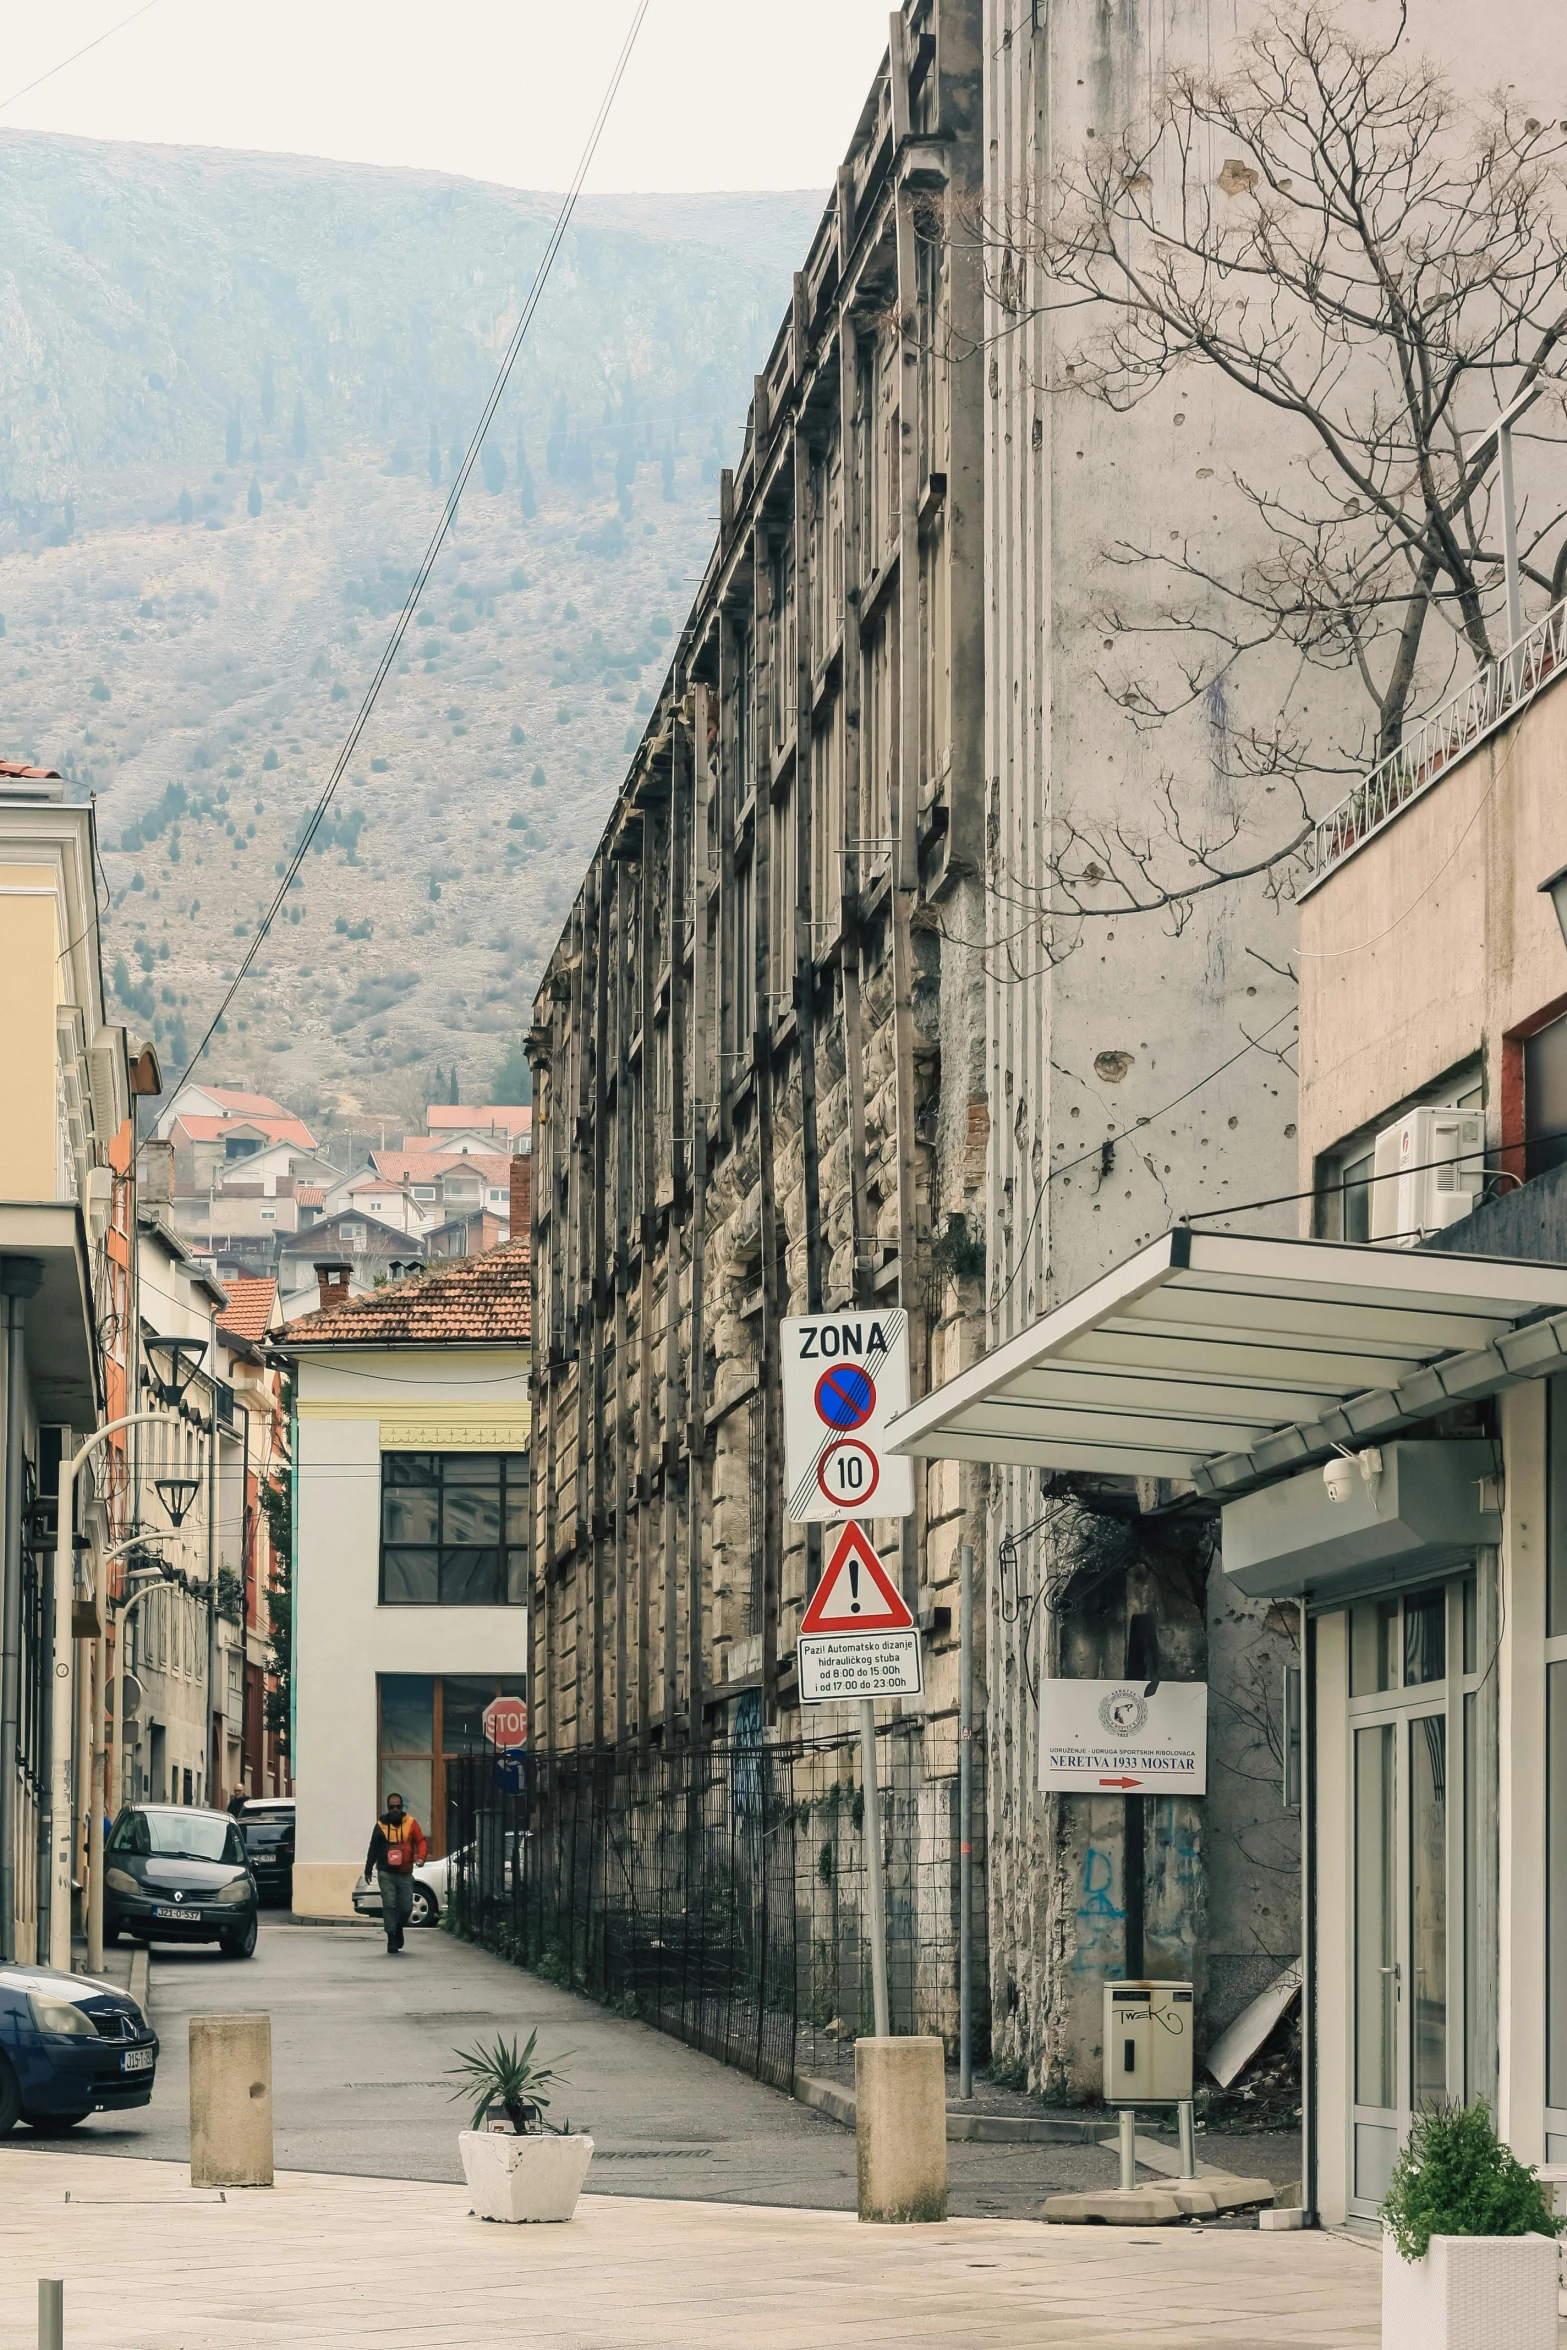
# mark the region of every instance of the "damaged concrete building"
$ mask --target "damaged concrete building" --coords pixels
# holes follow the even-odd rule
[[[1246,901],[1224,900],[1172,939],[1150,924],[1079,924],[1070,945],[1043,919],[1063,791],[1141,812],[1161,767],[1097,685],[1096,559],[1121,510],[1179,496],[1167,443],[1213,429],[1196,388],[1155,427],[1050,406],[1049,320],[1018,318],[976,228],[989,202],[1050,138],[1078,135],[1091,92],[1147,76],[1158,32],[1052,29],[1024,0],[907,0],[755,393],[738,467],[721,478],[719,534],[666,680],[539,989],[529,1047],[535,1073],[533,1742],[541,1771],[707,1750],[830,1748],[831,1793],[795,1805],[803,1881],[840,1899],[826,1827],[854,1773],[848,1719],[798,1705],[794,1644],[821,1562],[818,1531],[785,1520],[778,1362],[780,1319],[839,1306],[909,1313],[914,1395],[941,1385],[1226,1179],[1238,1195],[1290,1187],[1294,1076],[1274,1054],[1246,1055],[1240,1023],[1288,1040],[1289,979],[1247,961]],[[1211,1520],[1174,1491],[1095,1471],[1045,1477],[991,1453],[921,1466],[915,1516],[873,1530],[926,1634],[926,1696],[894,1706],[910,1799],[890,1816],[920,1912],[898,2025],[952,2031],[954,1919],[958,1549],[974,1546],[980,1597],[986,1900],[978,2038],[1020,2084],[1073,2098],[1098,2092],[1100,1984],[1127,1969],[1195,1980],[1209,2037],[1298,1951],[1297,1830],[1278,1787],[1276,1718],[1294,1628],[1216,1589]],[[1041,1677],[1131,1672],[1211,1682],[1209,1794],[1133,1804],[1036,1792]],[[1198,725],[1162,749],[1211,780],[1218,761]],[[797,1996],[854,2030],[849,1993]]]

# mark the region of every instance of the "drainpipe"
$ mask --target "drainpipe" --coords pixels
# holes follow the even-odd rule
[[[25,1303],[41,1286],[44,1268],[41,1260],[25,1257],[0,1259],[0,1329],[4,1335],[5,1387],[3,1522],[0,1526],[0,1960],[16,1959],[17,1847],[19,1788],[17,1766],[20,1726],[22,1528],[25,1456]]]

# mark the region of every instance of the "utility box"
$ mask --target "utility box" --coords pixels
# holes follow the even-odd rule
[[[1139,2105],[1183,2102],[1192,2099],[1194,2075],[1194,1996],[1191,1984],[1148,1980],[1104,1985],[1104,2099],[1110,2105]]]

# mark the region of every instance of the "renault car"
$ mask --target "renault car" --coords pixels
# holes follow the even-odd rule
[[[94,2112],[115,2112],[147,2105],[152,2097],[159,2043],[137,2003],[121,1988],[96,1978],[63,1973],[48,1968],[0,1963],[0,2137],[7,2135],[21,2118],[41,2135],[69,2129]]]
[[[227,1814],[176,1805],[139,1805],[122,1810],[108,1839],[104,1884],[104,1926],[106,1939],[125,1934],[142,1941],[215,1941],[225,1957],[249,1958],[256,1948],[259,1898],[241,1830]]]

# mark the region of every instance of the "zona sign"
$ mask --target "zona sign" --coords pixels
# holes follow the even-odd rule
[[[909,1401],[908,1316],[902,1309],[890,1307],[785,1319],[780,1327],[780,1346],[786,1461],[786,1511],[792,1522],[844,1521],[873,1512],[878,1518],[913,1514],[913,1461],[884,1451],[883,1429]]]

